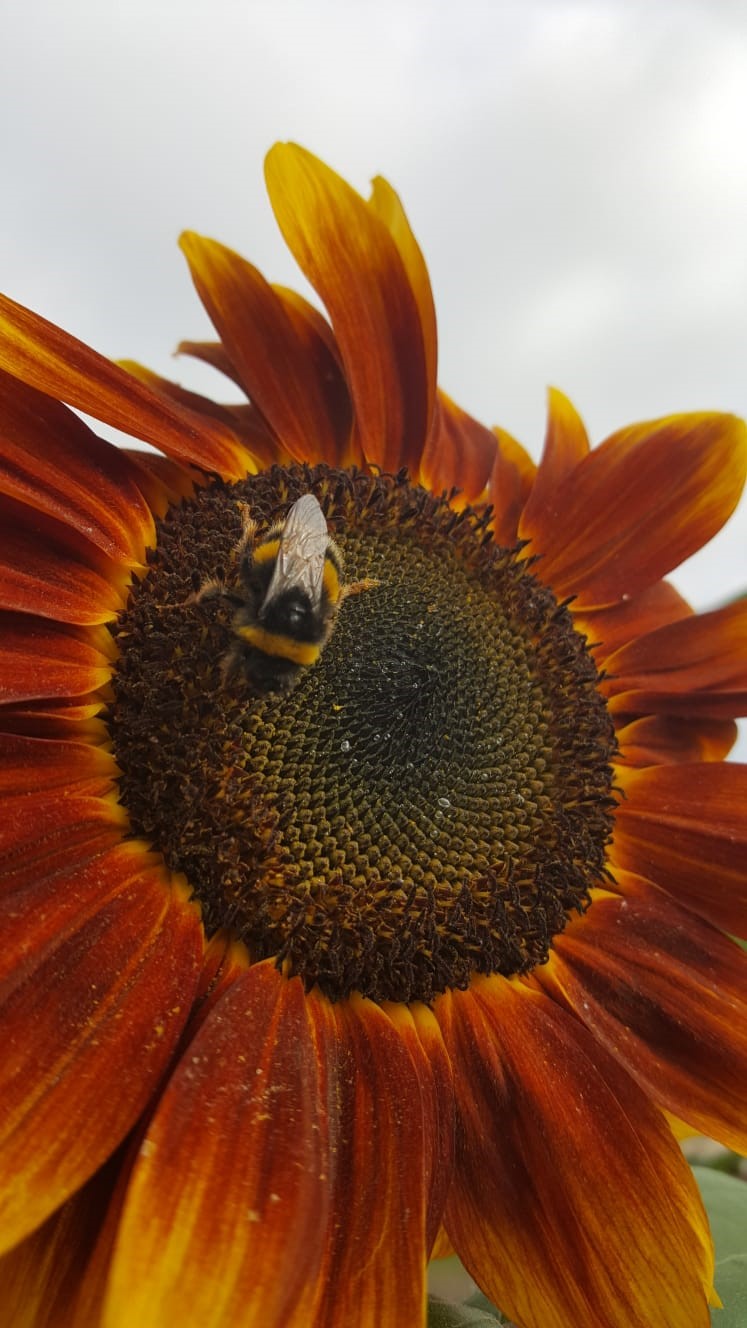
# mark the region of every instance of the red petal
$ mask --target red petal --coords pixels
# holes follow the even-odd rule
[[[77,628],[26,615],[7,612],[0,614],[0,704],[53,697],[81,697],[102,687],[111,678],[112,660],[116,654],[113,640],[104,628]]]
[[[574,602],[571,609],[576,629],[586,636],[600,665],[605,664],[608,657],[625,644],[661,627],[692,615],[692,610],[685,599],[667,581],[659,581],[639,594],[631,596],[608,608],[599,610],[579,610]],[[538,570],[542,575],[542,563],[538,563]]]
[[[86,1266],[76,1304],[77,1317],[72,1328],[100,1328],[113,1256],[132,1171],[137,1162],[148,1125],[144,1122],[131,1138],[118,1178],[116,1188],[100,1230],[92,1257]],[[180,1049],[182,1057],[187,1057],[192,1040],[229,988],[246,970],[248,961],[244,947],[225,936],[217,935],[206,945],[203,964],[191,1014],[183,1035]]]
[[[455,1254],[454,1248],[445,1230],[442,1226],[439,1230],[430,1255],[431,1260],[438,1260],[453,1257]]]
[[[494,536],[496,543],[510,549],[517,543],[520,518],[536,476],[536,465],[519,442],[506,431],[496,427],[492,430],[498,445],[489,487],[491,503],[494,509]]]
[[[44,319],[5,297],[0,295],[0,367],[27,384],[134,437],[140,438],[180,461],[192,463],[233,480],[247,474],[247,458],[236,436],[227,428],[165,400],[110,361]]]
[[[421,454],[432,424],[435,396],[430,350],[432,329],[423,324],[422,291],[414,289],[405,257],[386,221],[380,216],[381,192],[375,205],[368,204],[338,176],[309,153],[293,144],[276,144],[266,159],[266,179],[272,205],[283,235],[302,269],[319,293],[329,313],[344,364],[365,459],[393,472],[404,466],[417,475]]]
[[[554,939],[550,962],[535,971],[537,978],[551,994],[565,1000],[576,1015],[628,1070],[655,1102],[732,1149],[747,1152],[747,1125],[744,1108],[747,1100],[747,956],[736,944],[671,901],[647,882],[637,879],[624,898],[610,894],[592,895],[593,904],[583,918],[572,920],[566,930]]]
[[[614,866],[624,867],[660,885],[677,899],[719,927],[739,935],[747,935],[747,765],[712,763],[673,765],[636,770],[618,766],[616,774],[626,796],[617,808],[614,842],[611,854]]]
[[[3,798],[0,822],[0,868],[3,892],[8,893],[72,868],[118,843],[129,828],[126,813],[118,803],[115,789],[108,792],[110,782],[95,776],[86,781],[81,780],[76,788],[62,793],[54,786]]]
[[[274,285],[272,290],[283,301],[287,313],[295,325],[297,335],[313,368],[326,409],[326,417],[331,426],[317,439],[313,449],[313,458],[341,467],[364,464],[364,458],[354,434],[352,405],[341,362],[340,353],[332,329],[322,314],[292,289]]]
[[[155,393],[162,396],[168,401],[174,401],[198,415],[204,415],[235,432],[234,420],[231,406],[221,404],[159,375],[137,361],[130,359],[123,359],[117,362],[123,370],[145,384]],[[256,473],[253,469],[248,473]]]
[[[132,448],[121,449],[137,471],[137,482],[151,509],[158,517],[163,516],[171,503],[176,504],[193,495],[197,482],[204,482],[204,473],[187,468],[156,452]]]
[[[60,702],[24,703],[0,706],[0,731],[44,738],[67,739],[98,744],[109,741],[109,734],[105,723],[98,717],[103,709],[103,702],[99,699],[90,703],[80,704],[64,700]]]
[[[436,417],[434,429],[424,451],[420,467],[420,481],[432,492],[438,494],[458,489],[461,500],[456,506],[472,503],[483,497],[494,464],[497,448],[495,436],[460,408],[443,393],[439,391],[436,403]]]
[[[141,1114],[175,1046],[189,1010],[199,970],[203,939],[197,916],[178,891],[169,891],[163,869],[139,868],[143,855],[130,844],[82,866],[56,892],[36,884],[11,896],[3,908],[5,932],[25,921],[24,947],[0,989],[5,1056],[0,1070],[3,1122],[0,1132],[0,1182],[3,1248],[7,1248],[34,1228],[100,1166]]]
[[[747,713],[747,601],[740,601],[710,613],[694,615],[650,633],[621,648],[606,660],[605,668],[610,677],[604,688],[612,712],[619,714],[643,714],[651,712],[718,719],[730,719]]]
[[[246,947],[231,936],[229,932],[223,931],[214,934],[206,945],[200,979],[191,1016],[185,1034],[185,1043],[195,1036],[224,994],[246,971],[250,962]]]
[[[144,1139],[128,1188],[109,1287],[106,1322],[109,1328],[136,1323],[199,1323],[200,1328],[236,1323],[308,1325],[327,1224],[333,1144],[337,1134],[335,1093],[329,1077],[335,1059],[330,1005],[320,999],[306,999],[300,980],[284,980],[267,961],[244,972],[217,1001],[172,1076]]]
[[[449,1078],[443,1055],[432,1069],[425,1064],[421,1048],[413,1048],[412,1030],[402,1034],[377,1005],[357,997],[332,1006],[337,1034],[336,1094],[340,1105],[340,1130],[331,1200],[331,1221],[316,1314],[309,1322],[315,1328],[377,1328],[386,1324],[423,1324],[425,1313],[427,1252],[437,1229],[433,1211],[440,1198],[434,1188],[432,1148],[440,1133],[434,1091]]]
[[[247,403],[231,407],[235,429],[262,469],[268,468],[274,465],[286,466],[294,462],[291,454],[282,442],[275,436],[259,410],[252,404]]]
[[[76,531],[27,505],[0,495],[0,608],[20,610],[70,623],[90,625],[112,620],[125,602],[130,580],[127,570],[121,563],[114,562]]]
[[[146,548],[154,543],[155,534],[152,514],[138,486],[138,473],[124,453],[97,437],[72,411],[0,371],[0,412],[4,421],[0,445],[0,491],[70,526],[114,560],[129,565],[144,562]]]
[[[219,342],[198,342],[183,340],[178,344],[176,353],[189,355],[213,367],[226,376],[243,391],[243,385],[240,377],[224,346]]]
[[[437,328],[435,308],[428,269],[399,197],[388,182],[381,175],[373,178],[369,207],[383,220],[395,243],[406,270],[410,285],[417,303],[423,338],[430,403],[435,403],[437,374]]]
[[[0,1258],[0,1299],[4,1324],[11,1328],[94,1328],[92,1321],[76,1313],[77,1291],[110,1195],[116,1168],[108,1163],[81,1189],[32,1234]]]
[[[585,426],[571,402],[558,389],[550,388],[548,394],[548,420],[543,452],[521,520],[522,531],[552,525],[558,520],[557,499],[559,487],[589,453],[590,445]]]
[[[532,541],[529,552],[544,554],[538,573],[560,596],[577,595],[579,607],[600,607],[647,588],[707,542],[720,528],[737,505],[747,469],[747,429],[735,416],[693,413],[622,429],[588,455],[557,488],[553,509],[539,511],[532,522],[523,517],[519,533]]]
[[[76,785],[90,781],[104,788],[111,786],[118,772],[112,753],[102,747],[79,741],[52,741],[28,736],[0,734],[0,794],[24,794],[52,788],[66,789],[72,792]]]
[[[285,465],[292,459],[284,443],[275,436],[255,405],[243,404],[228,407],[232,417],[235,430],[253,456],[266,468],[274,464]],[[241,378],[221,342],[201,343],[183,340],[176,349],[178,354],[184,353],[212,366],[227,376],[244,392],[244,386]],[[320,322],[328,329],[328,323],[319,315]]]
[[[661,1114],[582,1026],[541,993],[521,984],[493,978],[476,982],[468,993],[454,993],[437,1001],[435,1009],[455,1071],[458,1099],[457,1167],[444,1222],[458,1254],[485,1293],[524,1328],[630,1328],[630,1324],[707,1328],[712,1266],[706,1221],[692,1176]]]
[[[187,231],[180,239],[197,291],[240,375],[243,388],[291,455],[300,461],[335,460],[345,453],[351,425],[350,406],[336,359],[312,320],[265,281],[258,270],[224,245]],[[336,379],[337,393],[330,396],[328,390],[330,378]],[[335,419],[328,408],[336,403],[342,414]]]
[[[72,938],[98,914],[103,905],[119,894],[121,885],[159,865],[159,858],[137,840],[122,841],[121,834],[119,841],[104,849],[86,850],[85,858],[79,857],[73,845],[67,856],[50,865],[41,859],[38,871],[32,872],[24,863],[20,870],[3,873],[2,919],[8,944],[0,955],[0,987],[4,999],[53,956],[58,947]]]
[[[386,1012],[398,1030],[416,1066],[421,1083],[421,1102],[426,1133],[425,1166],[430,1169],[426,1231],[426,1249],[431,1252],[430,1257],[440,1257],[431,1250],[439,1239],[445,1203],[451,1181],[454,1157],[454,1088],[452,1071],[439,1026],[430,1008],[419,1004],[408,1005],[384,1005]]]
[[[737,725],[732,721],[697,719],[691,720],[675,717],[657,715],[640,718],[616,730],[621,752],[618,759],[626,764],[647,766],[675,763],[718,761],[724,760],[732,748],[737,737]]]

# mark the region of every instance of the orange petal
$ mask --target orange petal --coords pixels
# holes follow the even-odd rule
[[[129,828],[126,812],[117,802],[116,791],[110,789],[110,782],[99,775],[80,780],[75,788],[61,795],[59,787],[51,786],[3,798],[0,820],[0,867],[3,893],[8,894],[33,882],[55,877],[58,872],[84,862],[117,844]]]
[[[272,290],[284,304],[288,315],[295,326],[296,333],[314,370],[326,408],[326,416],[332,427],[317,440],[314,450],[314,459],[342,467],[365,464],[365,460],[354,434],[352,404],[348,387],[344,374],[339,349],[331,327],[321,313],[294,290],[274,284]]]
[[[577,595],[579,608],[603,606],[647,588],[697,550],[717,532],[737,505],[747,471],[747,428],[734,416],[703,413],[675,416],[621,430],[588,455],[558,487],[552,511],[541,509],[530,522],[525,514],[520,525],[520,536],[531,540],[530,552],[544,555],[537,572],[560,596]]]
[[[617,780],[626,796],[617,808],[614,841],[611,852],[612,864],[646,877],[717,926],[741,936],[747,935],[747,766],[728,763],[708,763],[672,765],[635,770],[621,766],[617,768]]]
[[[121,837],[117,843],[79,858],[74,845],[67,856],[59,859],[51,866],[42,860],[38,872],[33,872],[24,865],[21,870],[4,873],[1,908],[5,935],[8,941],[0,957],[0,988],[4,999],[52,956],[58,947],[72,938],[97,915],[126,882],[160,864],[160,859],[139,841],[123,841]]]
[[[142,1122],[127,1144],[114,1191],[96,1240],[92,1258],[87,1262],[75,1304],[76,1314],[73,1328],[100,1328],[112,1261],[132,1170],[137,1162],[150,1122]],[[180,1044],[182,1059],[191,1054],[190,1046],[195,1036],[229,988],[247,969],[248,961],[245,948],[225,935],[217,934],[206,945],[202,967],[191,1013]]]
[[[189,1022],[185,1031],[185,1044],[195,1036],[229,987],[247,970],[250,962],[247,950],[243,943],[235,940],[229,932],[223,931],[214,934],[206,944],[199,984]]]
[[[736,944],[674,903],[645,881],[637,880],[635,892],[629,887],[624,896],[592,892],[592,907],[554,939],[550,962],[536,970],[536,977],[549,993],[563,1001],[659,1105],[734,1150],[747,1152],[747,956]]]
[[[276,144],[266,158],[266,183],[279,226],[298,263],[320,295],[330,315],[351,393],[365,460],[391,472],[404,466],[417,475],[422,451],[431,427],[435,400],[435,381],[429,360],[431,329],[423,325],[421,307],[406,264],[394,235],[380,213],[318,159],[294,144]]]
[[[128,844],[81,868],[56,892],[33,885],[3,905],[4,931],[25,912],[25,945],[0,988],[5,1055],[0,1072],[3,1121],[0,1130],[0,1206],[3,1248],[8,1248],[41,1222],[100,1166],[143,1111],[174,1049],[196,986],[202,949],[202,933],[196,913],[179,890],[169,890],[164,870],[138,866],[143,856]]]
[[[690,616],[693,612],[685,599],[667,581],[659,581],[637,595],[631,596],[608,608],[599,610],[579,610],[575,602],[571,607],[576,630],[585,635],[600,666],[605,665],[607,658],[628,642],[668,624]]]
[[[171,503],[176,504],[193,495],[198,480],[204,482],[204,474],[191,468],[187,468],[156,452],[132,448],[121,448],[137,471],[137,482],[151,509],[157,516],[162,517]]]
[[[642,714],[651,712],[718,719],[730,719],[747,713],[747,601],[740,601],[709,613],[694,615],[650,633],[623,647],[606,660],[605,669],[610,676],[604,685],[610,710],[618,714]]]
[[[185,340],[179,342],[176,351],[177,355],[185,354],[197,359],[213,367],[226,376],[243,391],[243,386],[239,373],[228,355],[225,347],[219,342],[197,342]]]
[[[510,549],[517,543],[520,518],[536,476],[536,465],[519,442],[505,430],[495,427],[492,431],[498,445],[489,486],[490,500],[494,510],[493,524],[495,542]]]
[[[393,238],[406,269],[409,282],[418,306],[423,339],[430,401],[435,402],[437,375],[437,330],[436,315],[430,278],[423,254],[412,230],[400,199],[389,183],[380,175],[373,179],[369,206],[384,222]]]
[[[0,706],[0,731],[44,738],[74,739],[81,742],[88,741],[98,744],[108,741],[108,729],[99,716],[104,707],[100,698],[87,703],[70,702],[64,699],[59,702],[26,703]]]
[[[471,990],[438,999],[435,1009],[455,1071],[457,1090],[457,1164],[444,1222],[458,1254],[483,1291],[524,1328],[630,1328],[631,1324],[707,1328],[712,1262],[706,1219],[691,1173],[662,1115],[584,1027],[540,992],[522,984],[495,978],[477,981]]]
[[[222,408],[228,410],[233,422],[233,427],[253,457],[259,461],[263,469],[275,464],[285,465],[292,459],[284,444],[272,432],[269,426],[255,406],[247,402]],[[217,369],[244,391],[241,378],[221,342],[204,342],[182,341],[177,348],[177,354],[187,354]],[[328,329],[328,323],[320,317],[320,322]]]
[[[589,439],[583,422],[571,402],[558,389],[550,388],[548,392],[548,419],[543,452],[521,520],[522,530],[553,525],[559,518],[557,506],[559,488],[590,451]]]
[[[84,1186],[33,1233],[0,1258],[0,1303],[3,1313],[3,1322],[10,1328],[94,1328],[94,1323],[76,1313],[77,1292],[81,1277],[105,1211],[116,1169],[108,1163]]]
[[[426,1248],[433,1258],[432,1248],[438,1241],[446,1198],[451,1181],[454,1156],[454,1089],[452,1072],[438,1023],[429,1007],[415,1003],[411,1006],[386,1004],[383,1008],[398,1030],[415,1063],[422,1086],[421,1099],[426,1136],[424,1164],[430,1170],[426,1230]]]
[[[472,503],[483,497],[494,464],[497,448],[493,433],[464,412],[442,391],[437,396],[435,425],[421,459],[420,480],[431,492],[438,494],[458,489],[461,501],[454,506]]]
[[[351,425],[350,405],[337,362],[312,321],[268,284],[257,269],[227,247],[188,231],[179,239],[197,290],[241,378],[242,386],[293,458],[301,461],[334,460],[345,451]],[[330,407],[337,407],[338,416],[330,415]]]
[[[442,1226],[439,1230],[430,1255],[431,1260],[438,1260],[453,1257],[455,1253],[454,1248],[445,1230]]]
[[[235,428],[261,469],[265,469],[275,465],[286,466],[292,463],[293,458],[287,448],[274,434],[260,412],[253,404],[247,403],[230,407]]]
[[[37,793],[43,789],[61,788],[73,791],[78,785],[92,781],[103,788],[110,787],[118,772],[113,756],[103,747],[77,741],[54,741],[28,736],[0,734],[0,795],[26,794],[30,789]]]
[[[330,1168],[337,1133],[331,1007],[321,999],[306,998],[300,979],[284,980],[269,961],[245,970],[219,998],[171,1077],[145,1137],[128,1187],[107,1298],[106,1328],[129,1327],[134,1323],[199,1323],[201,1328],[236,1323],[308,1325],[330,1203]]]
[[[717,761],[724,760],[732,748],[737,737],[737,725],[729,720],[688,719],[670,716],[656,715],[635,720],[618,729],[617,736],[620,747],[619,760],[626,764],[647,766],[675,763]]]
[[[286,465],[292,458],[284,443],[276,437],[259,411],[253,404],[243,403],[223,408],[229,410],[235,430],[253,457],[257,459],[263,469],[275,464]],[[219,342],[203,342],[181,341],[177,348],[177,354],[187,354],[215,368],[227,376],[243,391],[244,387],[240,376],[226,352],[225,347]],[[320,323],[332,333],[326,321],[319,315]],[[285,289],[284,293],[287,297],[292,294]]]
[[[81,628],[61,624],[24,614],[0,612],[0,703],[55,697],[81,697],[104,685],[110,679],[115,651],[114,643],[104,628]]]
[[[130,580],[127,570],[121,563],[114,562],[76,531],[41,512],[0,494],[0,608],[17,610],[80,625],[90,625],[112,620],[125,603]]]
[[[118,449],[98,438],[71,410],[0,371],[0,413],[4,422],[0,443],[0,491],[72,527],[112,559],[130,565],[144,562],[146,548],[154,543],[155,533],[152,514],[138,486],[138,473],[126,456]]]
[[[443,1052],[432,1070],[425,1066],[421,1049],[413,1048],[412,1030],[404,1034],[375,1003],[355,997],[332,1006],[337,1040],[336,1092],[340,1107],[340,1126],[331,1199],[331,1221],[321,1279],[320,1299],[309,1328],[377,1328],[390,1324],[423,1324],[425,1316],[426,1290],[425,1274],[428,1249],[435,1235],[432,1149],[441,1132],[433,1096],[439,1082],[448,1077]],[[435,1046],[435,1033],[429,1043],[424,1036],[422,1047]]]
[[[0,368],[45,394],[152,445],[181,461],[194,464],[232,480],[247,474],[247,458],[236,436],[227,428],[164,399],[114,364],[59,328],[6,297],[0,295]]]
[[[235,432],[232,411],[230,406],[223,405],[203,395],[185,388],[178,384],[157,374],[137,361],[129,359],[122,359],[117,362],[123,370],[148,386],[154,393],[162,395],[168,400],[177,402],[196,414],[203,415],[215,420]]]

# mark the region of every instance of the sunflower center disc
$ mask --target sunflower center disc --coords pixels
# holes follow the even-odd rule
[[[462,512],[398,478],[319,468],[271,469],[238,484],[209,486],[161,521],[149,574],[136,588],[116,631],[120,651],[110,723],[132,830],[161,850],[170,868],[184,872],[201,904],[208,934],[227,926],[247,944],[253,959],[274,956],[335,1000],[355,989],[377,1000],[429,1000],[446,988],[466,987],[473,972],[517,974],[541,963],[572,910],[584,910],[590,888],[604,876],[605,848],[611,834],[613,728],[598,689],[596,668],[569,615],[516,555],[491,543],[484,513]],[[189,600],[209,577],[232,578],[232,553],[241,535],[241,505],[246,504],[262,533],[309,490],[318,496],[344,560],[345,581],[375,578],[379,584],[343,600],[327,649],[290,692],[255,695],[241,676],[224,683],[220,665],[231,648],[233,607],[224,599]]]

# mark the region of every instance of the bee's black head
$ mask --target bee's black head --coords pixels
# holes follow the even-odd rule
[[[260,609],[258,616],[259,622],[267,631],[284,635],[301,642],[314,642],[319,638],[320,630],[319,615],[314,611],[309,597],[303,589],[289,588]]]

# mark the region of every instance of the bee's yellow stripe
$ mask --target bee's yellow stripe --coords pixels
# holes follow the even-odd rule
[[[238,629],[237,634],[241,639],[268,656],[283,658],[302,666],[311,666],[319,657],[321,647],[317,644],[301,642],[279,633],[272,633],[261,627],[255,626],[245,626]]]
[[[328,550],[325,558],[323,576],[323,587],[331,604],[337,604],[340,596],[340,578],[338,568]]]
[[[268,562],[277,558],[280,547],[280,536],[277,535],[267,539],[255,547],[252,552],[252,561],[261,563]]]

